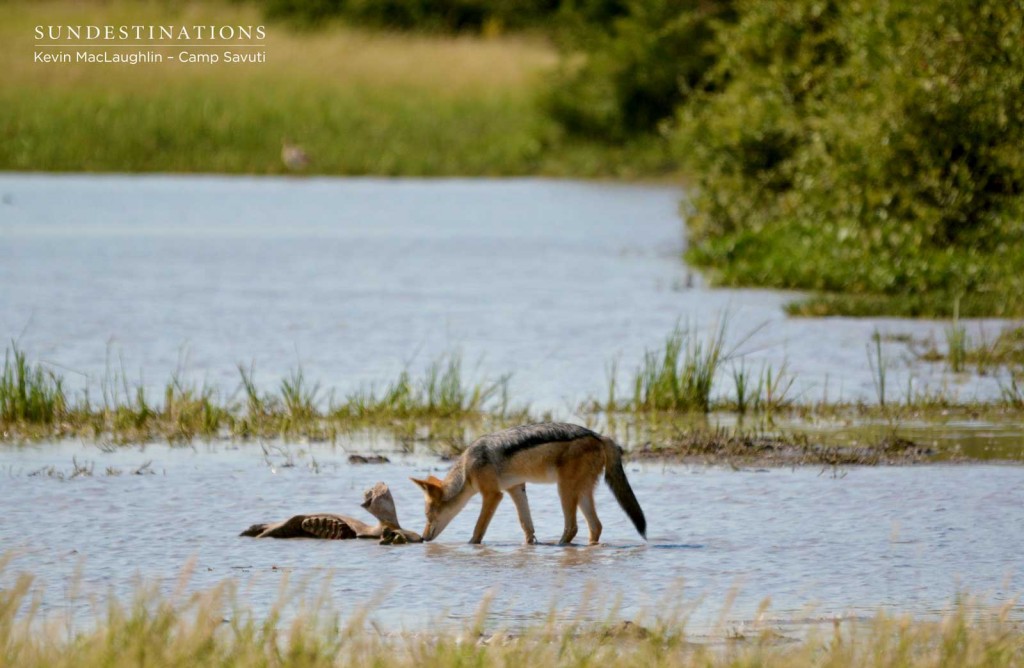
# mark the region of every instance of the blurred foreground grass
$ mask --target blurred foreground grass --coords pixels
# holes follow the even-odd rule
[[[133,65],[121,64],[34,63],[34,26],[54,24],[258,25],[266,22],[256,8],[246,4],[209,2],[14,0],[4,3],[4,19],[0,24],[0,139],[0,169],[32,171],[197,172],[272,174],[287,171],[280,157],[283,139],[304,146],[311,158],[308,174],[447,176],[539,174],[585,176],[651,174],[664,168],[664,148],[654,139],[626,147],[611,147],[566,137],[536,104],[537,93],[558,57],[553,47],[537,37],[478,38],[366,32],[336,25],[310,33],[273,23],[267,26],[266,64],[191,64],[172,62]]]
[[[686,631],[686,616],[677,603],[638,623],[618,620],[613,612],[605,615],[605,622],[559,621],[553,613],[545,624],[509,632],[490,632],[486,602],[461,630],[437,630],[428,634],[384,633],[366,617],[373,609],[349,609],[344,623],[328,603],[329,591],[293,615],[282,601],[263,620],[241,607],[231,582],[191,596],[162,597],[142,586],[130,603],[113,600],[86,631],[69,620],[45,619],[32,600],[33,578],[21,573],[11,587],[0,589],[0,665],[21,666],[328,666],[679,666],[831,666],[837,668],[857,666],[1020,666],[1024,660],[1024,633],[1010,615],[1013,605],[990,610],[961,600],[937,622],[879,614],[871,621],[837,619],[828,631],[813,627],[800,639],[785,637],[759,617],[744,631],[718,629],[728,641],[692,642]]]

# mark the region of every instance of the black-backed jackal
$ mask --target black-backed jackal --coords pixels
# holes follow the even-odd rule
[[[565,522],[560,544],[571,543],[577,532],[577,507],[581,510],[588,524],[590,544],[597,543],[603,530],[595,509],[593,494],[600,472],[604,469],[606,483],[642,537],[646,538],[646,519],[622,468],[621,448],[610,439],[578,425],[554,423],[522,425],[478,438],[464,451],[443,480],[431,476],[424,480],[411,478],[425,493],[427,523],[422,535],[424,542],[435,539],[478,491],[483,498],[481,511],[470,543],[480,543],[504,492],[508,492],[516,507],[527,544],[536,541],[525,489],[525,483],[557,483]]]

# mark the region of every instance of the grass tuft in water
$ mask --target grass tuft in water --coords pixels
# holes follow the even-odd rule
[[[1001,381],[1000,384],[1002,402],[1009,408],[1019,410],[1024,409],[1024,383],[1019,382],[1018,374],[1012,373],[1007,381]],[[1020,376],[1024,379],[1024,373]]]
[[[440,418],[447,419],[477,416],[491,411],[502,418],[509,413],[508,383],[511,376],[504,375],[494,381],[468,382],[463,375],[461,357],[455,353],[431,362],[420,379],[413,379],[408,369],[402,371],[397,380],[388,385],[379,393],[372,387],[350,394],[342,405],[333,407],[331,411],[332,416],[369,420],[417,418]]]
[[[871,345],[867,345],[867,357],[869,366],[871,370],[873,383],[878,401],[878,405],[883,408],[886,406],[886,384],[888,363],[882,352],[882,337],[877,328],[872,335],[873,350]]]
[[[756,385],[754,385],[752,372],[742,359],[738,365],[734,364],[731,369],[735,392],[735,402],[729,407],[742,416],[750,411],[766,415],[770,415],[788,407],[793,403],[790,395],[795,379],[787,370],[787,364],[783,363],[777,370],[771,364],[763,364],[758,375]]]
[[[0,375],[0,416],[3,422],[10,423],[53,424],[65,413],[67,405],[62,378],[38,364],[32,365],[28,363],[25,353],[18,348],[16,342],[12,342],[11,348],[6,351],[3,369]]]
[[[660,351],[646,351],[641,367],[634,374],[633,382],[634,392],[630,408],[635,412],[652,411],[710,411],[712,406],[712,389],[716,374],[727,357],[724,350],[727,320],[722,319],[704,341],[700,339],[691,328],[681,329],[678,325],[668,337]]]
[[[300,421],[316,419],[320,416],[317,406],[320,389],[319,383],[310,384],[306,377],[300,365],[281,381],[280,388],[280,397],[288,417],[293,420]]]
[[[947,344],[947,360],[950,370],[955,373],[961,373],[964,369],[966,364],[970,342],[965,326],[960,322],[959,313],[959,299],[955,299],[952,322],[945,330],[945,336]]]
[[[736,412],[741,415],[745,415],[750,407],[752,398],[751,391],[751,372],[747,368],[745,362],[741,360],[739,366],[734,364],[731,369],[736,395],[735,404]]]
[[[177,375],[165,388],[164,404],[160,422],[164,437],[171,441],[189,441],[198,436],[213,438],[220,434],[222,427],[229,427],[234,420],[231,407],[220,402],[216,392],[213,388],[205,384],[199,386],[185,383]]]

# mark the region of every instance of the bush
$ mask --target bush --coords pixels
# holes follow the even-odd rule
[[[731,2],[703,2],[699,0],[630,0],[623,2],[599,2],[595,0],[564,11],[566,49],[576,56],[566,59],[552,82],[545,101],[548,112],[571,134],[621,142],[638,134],[656,131],[661,123],[670,118],[693,90],[701,86],[706,72],[717,58],[717,45],[714,40],[716,22],[732,18]]]
[[[289,19],[300,23],[315,25],[332,18],[339,17],[360,24],[390,29],[436,32],[480,32],[486,29],[499,31],[507,27],[515,28],[533,24],[555,14],[559,6],[559,0],[262,0],[268,17]]]
[[[711,269],[718,282],[902,297],[905,311],[923,313],[948,310],[959,294],[966,313],[1024,313],[1024,216],[1024,4],[997,0],[867,3],[776,0],[740,4],[738,22],[717,32],[718,58],[703,84],[679,111],[675,150],[698,178],[699,190],[689,222],[692,263]]]

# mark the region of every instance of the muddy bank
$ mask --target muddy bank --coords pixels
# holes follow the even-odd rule
[[[944,453],[933,447],[894,435],[886,435],[872,442],[828,443],[815,442],[808,434],[774,435],[737,433],[726,430],[692,432],[663,444],[646,443],[629,451],[629,458],[639,461],[658,461],[693,464],[719,464],[769,466],[863,466],[920,464],[956,461],[967,462],[972,459],[957,453]]]

